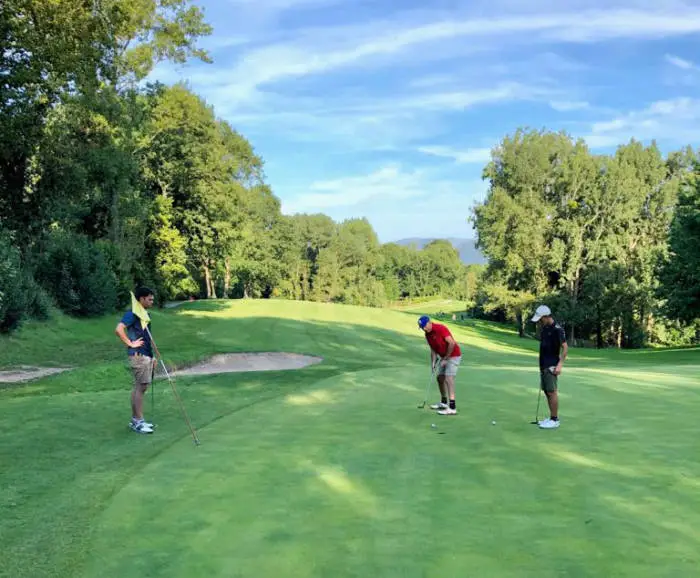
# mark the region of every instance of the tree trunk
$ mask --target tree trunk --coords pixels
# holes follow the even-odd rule
[[[518,327],[519,337],[523,339],[525,335],[522,311],[517,311],[516,316]]]
[[[223,297],[227,299],[230,297],[230,280],[231,276],[230,263],[230,257],[226,257],[225,262],[225,269],[224,288],[224,292]]]
[[[599,304],[596,307],[597,331],[597,345],[598,350],[603,348],[603,339],[601,314]]]
[[[210,298],[217,299],[211,273],[208,260],[204,266],[205,279],[206,291],[206,299],[212,299]]]
[[[217,299],[216,288],[214,280],[213,275],[210,274],[210,275],[211,294],[213,299]],[[210,265],[212,264],[210,261]]]

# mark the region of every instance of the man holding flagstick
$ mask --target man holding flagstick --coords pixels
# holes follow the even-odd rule
[[[151,321],[147,310],[153,306],[154,292],[145,287],[139,287],[135,294],[131,293],[132,303],[131,310],[126,312],[117,326],[115,332],[127,348],[129,359],[129,364],[134,377],[134,384],[131,396],[132,416],[129,428],[138,433],[145,434],[153,433],[154,425],[144,420],[143,413],[143,401],[144,395],[152,381],[157,360],[153,352],[153,346],[148,327]]]

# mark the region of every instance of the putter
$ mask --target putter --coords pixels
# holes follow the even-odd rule
[[[431,367],[431,374],[430,381],[427,383],[423,402],[417,406],[420,409],[424,408],[427,402],[428,392],[430,385],[433,381],[435,372],[435,366],[437,365],[437,361],[439,361],[440,360],[436,360],[436,364]]]
[[[167,378],[172,388],[174,394],[182,412],[185,420],[189,428],[193,438],[194,443],[198,446],[200,445],[200,441],[190,421],[181,399],[175,387],[175,385],[165,365],[155,342],[148,328],[146,328],[157,355]]]
[[[537,425],[538,425],[539,421],[539,411],[541,396],[542,390],[543,389],[539,388],[538,399],[537,405],[536,416],[535,420],[530,422],[530,424]]]

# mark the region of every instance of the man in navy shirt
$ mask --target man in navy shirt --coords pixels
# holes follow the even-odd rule
[[[564,329],[554,321],[551,310],[546,305],[538,307],[532,321],[541,324],[539,362],[541,388],[546,394],[550,411],[550,418],[538,422],[539,427],[545,429],[551,429],[559,427],[558,408],[558,377],[562,371],[562,365],[567,356],[568,346]]]
[[[153,371],[157,362],[153,353],[151,341],[148,329],[151,324],[143,321],[130,309],[124,315],[116,328],[115,332],[127,348],[129,359],[129,364],[134,377],[134,384],[131,396],[132,418],[129,426],[135,432],[144,434],[153,433],[153,424],[145,421],[143,415],[143,397],[152,381]],[[137,289],[134,296],[144,309],[152,308],[154,300],[154,292],[145,287]]]

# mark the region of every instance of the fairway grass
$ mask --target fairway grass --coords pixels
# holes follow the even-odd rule
[[[323,357],[320,364],[297,370],[179,377],[175,382],[202,444],[196,448],[166,381],[156,382],[154,415],[150,392],[145,403],[146,417],[159,425],[152,437],[128,432],[130,379],[122,348],[113,332],[118,316],[90,321],[59,320],[47,326],[35,325],[0,343],[0,370],[23,364],[72,366],[71,371],[26,384],[0,387],[0,577],[75,577],[257,577],[636,577],[695,576],[700,565],[700,452],[696,424],[700,406],[699,351],[608,352],[572,350],[560,383],[562,428],[546,432],[530,424],[537,406],[537,342],[482,324],[450,324],[463,349],[463,363],[457,378],[458,416],[443,417],[419,408],[429,376],[429,351],[416,325],[416,313],[311,303],[247,301],[189,303],[168,311],[153,311],[153,333],[167,364],[191,365],[218,353],[258,351],[288,352]]]

